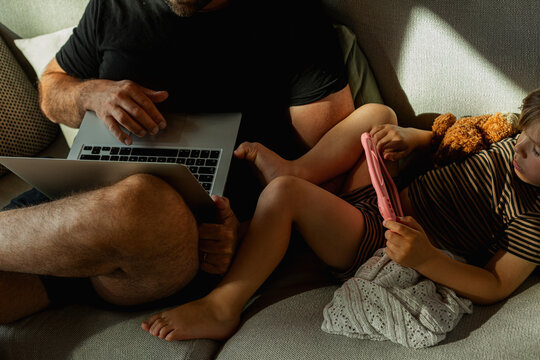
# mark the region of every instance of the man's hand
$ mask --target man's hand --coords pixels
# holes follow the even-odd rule
[[[133,139],[121,130],[120,125],[140,137],[142,137],[149,133],[153,135],[157,134],[160,129],[164,129],[167,125],[163,116],[156,107],[154,103],[159,103],[165,101],[168,97],[167,91],[156,91],[145,88],[129,80],[120,81],[100,80],[92,80],[87,82],[81,95],[82,100],[86,109],[93,110],[98,116],[107,126],[110,131],[118,140],[127,145],[131,145]]]
[[[386,252],[389,257],[400,265],[416,269],[433,257],[433,255],[437,250],[431,243],[421,226],[410,216],[399,218],[399,222],[384,220],[383,225],[389,230],[385,232],[385,237],[387,241],[386,246]]]
[[[208,273],[221,275],[228,271],[238,245],[239,239],[239,231],[240,225],[238,220],[230,207],[229,201],[226,197],[212,196],[218,211],[218,224],[212,224],[204,223],[199,226],[199,253],[200,269]]]

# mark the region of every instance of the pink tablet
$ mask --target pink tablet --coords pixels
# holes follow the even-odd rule
[[[403,212],[401,206],[399,194],[393,181],[385,166],[382,158],[378,152],[370,133],[367,132],[362,134],[361,141],[364,149],[372,184],[376,192],[379,210],[384,219],[389,220],[397,221],[397,217],[403,217]]]

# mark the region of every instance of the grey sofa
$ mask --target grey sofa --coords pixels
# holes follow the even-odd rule
[[[8,325],[0,326],[0,359],[304,359],[540,359],[540,278],[538,270],[507,300],[491,306],[475,306],[472,315],[467,315],[440,345],[422,350],[410,350],[394,343],[352,339],[324,333],[320,329],[323,308],[337,287],[319,261],[304,246],[293,247],[283,263],[246,310],[239,331],[225,343],[205,340],[166,342],[153,337],[140,329],[140,322],[159,309],[142,312],[107,311],[79,304],[43,312]],[[540,85],[540,27],[540,2],[533,0],[470,0],[466,1],[380,0],[325,0],[324,4],[333,18],[353,29],[370,63],[385,103],[396,109],[401,124],[427,127],[437,113],[452,112],[457,115],[517,111],[521,100],[527,92]],[[53,0],[38,2],[27,0],[0,0],[0,22],[22,38],[31,37],[76,25],[88,0]],[[10,173],[0,178],[0,206],[29,187]],[[42,154],[61,157],[66,155],[68,148],[63,137],[59,136]]]

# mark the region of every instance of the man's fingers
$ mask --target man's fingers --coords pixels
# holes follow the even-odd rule
[[[231,263],[231,257],[218,254],[205,253],[201,252],[199,256],[200,269],[208,273],[220,275],[224,274],[228,269]]]
[[[215,240],[220,238],[222,234],[223,230],[223,225],[219,224],[216,224],[204,223],[199,226],[199,238],[202,239],[206,239]]]
[[[162,129],[166,127],[166,121],[155,105],[155,103],[160,103],[164,101],[168,98],[168,93],[165,91],[156,91],[149,89],[140,86],[142,91],[134,93],[133,98],[147,113],[154,121],[158,126]]]
[[[116,120],[113,116],[110,115],[105,117],[104,122],[111,133],[116,138],[122,143],[128,146],[132,144],[132,139],[126,134],[121,130]]]
[[[145,88],[142,88],[144,92],[153,103],[160,103],[166,100],[169,96],[167,91],[157,91]]]
[[[223,275],[228,270],[226,269],[222,269],[222,268],[211,263],[205,262],[204,262],[200,264],[200,269],[205,272],[210,274],[217,275]]]
[[[130,115],[121,107],[116,107],[113,114],[115,121],[124,127],[124,128],[140,137],[146,135],[146,131],[139,125],[139,123],[132,119]]]
[[[234,246],[233,242],[221,242],[221,241],[201,239],[199,242],[199,251],[210,254],[215,254],[230,255],[234,254]]]
[[[157,134],[160,128],[161,127],[157,125],[160,120],[156,120],[151,117],[148,112],[149,112],[148,108],[140,104],[140,101],[136,98],[145,97],[147,102],[151,104],[151,101],[147,99],[143,93],[139,93],[137,94],[131,94],[130,98],[123,99],[119,102],[119,106],[136,122],[149,133],[153,135]]]
[[[237,230],[236,228],[224,226],[220,224],[201,224],[199,227],[199,237],[200,241],[206,240],[223,243],[235,243],[237,239]]]
[[[216,206],[217,210],[218,222],[222,224],[230,225],[235,223],[238,224],[238,219],[237,221],[236,216],[232,210],[228,198],[215,195],[212,195],[212,198]]]

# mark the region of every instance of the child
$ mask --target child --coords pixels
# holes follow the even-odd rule
[[[401,265],[408,266],[434,281],[453,289],[459,294],[478,303],[492,303],[508,297],[532,272],[540,260],[540,88],[524,98],[520,121],[521,135],[505,140],[461,162],[422,175],[400,194],[404,212],[410,216],[400,218],[398,222],[384,221],[385,233],[377,207],[375,192],[371,186],[359,139],[368,118],[385,119],[387,124],[374,126],[371,132],[386,160],[397,160],[416,148],[429,148],[432,132],[391,125],[393,113],[387,107],[372,105],[360,108],[329,131],[312,150],[296,161],[286,161],[259,144],[244,143],[235,152],[236,156],[253,161],[268,184],[261,195],[252,221],[231,268],[217,287],[203,298],[152,317],[141,326],[154,335],[166,340],[200,338],[225,339],[232,335],[239,324],[243,307],[283,258],[288,245],[292,226],[296,227],[315,253],[343,279],[352,276],[358,267],[386,242],[388,256]],[[353,167],[341,187],[347,194],[340,198],[313,184],[325,182]],[[443,254],[437,247],[444,248],[467,258],[471,265],[455,261]]]

